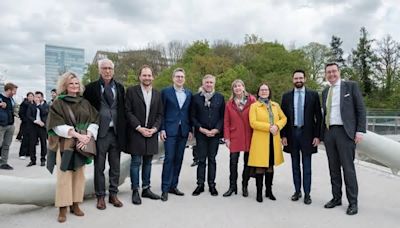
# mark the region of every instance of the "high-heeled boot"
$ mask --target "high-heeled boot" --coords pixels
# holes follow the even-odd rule
[[[76,202],[75,201],[71,207],[70,205],[70,213],[72,213],[76,215],[77,216],[84,216],[84,212],[79,208],[79,204]]]
[[[262,175],[257,174],[256,177],[256,183],[257,193],[256,200],[259,202],[263,202],[262,190],[263,186],[263,175],[261,174]]]
[[[276,199],[272,192],[272,185],[274,172],[266,172],[265,176],[266,176],[265,180],[266,190],[265,194],[267,195],[265,196],[271,200],[274,200],[275,202]]]
[[[59,210],[58,221],[58,222],[63,223],[66,221],[67,207],[60,207]]]

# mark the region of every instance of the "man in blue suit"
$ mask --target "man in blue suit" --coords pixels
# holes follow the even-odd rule
[[[161,94],[164,110],[164,120],[161,128],[160,137],[163,142],[164,140],[165,151],[165,155],[162,173],[162,192],[161,201],[168,201],[168,192],[180,196],[185,195],[177,187],[186,144],[187,140],[192,138],[190,118],[190,106],[192,93],[187,89],[184,88],[185,78],[185,71],[181,68],[176,68],[172,74],[173,86],[163,89]]]

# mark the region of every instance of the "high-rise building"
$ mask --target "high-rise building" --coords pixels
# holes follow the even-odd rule
[[[81,79],[86,70],[86,66],[84,58],[84,49],[49,45],[45,44],[45,66],[46,86],[46,90],[45,92],[47,100],[51,97],[50,92],[53,89],[57,87],[57,83],[59,76],[60,76],[67,71],[71,71],[77,74]]]

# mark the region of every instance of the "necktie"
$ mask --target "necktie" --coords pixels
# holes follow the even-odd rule
[[[302,91],[297,91],[298,95],[297,104],[297,114],[296,118],[297,126],[300,127],[304,125],[304,109],[302,95]]]
[[[104,85],[104,90],[103,94],[105,98],[105,99],[109,106],[111,106],[113,104],[114,100],[114,93],[113,95],[111,84],[106,84],[108,85]]]
[[[330,86],[327,97],[326,106],[326,111],[325,122],[327,129],[329,129],[330,123],[331,108],[332,104],[333,88],[333,86]]]

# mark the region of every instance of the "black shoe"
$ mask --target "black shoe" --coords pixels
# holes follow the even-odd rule
[[[158,200],[162,198],[158,195],[154,193],[149,189],[151,188],[145,188],[147,189],[143,189],[142,192],[142,197],[145,198],[149,198],[154,200]]]
[[[256,198],[257,202],[261,202],[259,203],[263,202],[262,190],[257,190]]]
[[[9,164],[2,164],[0,167],[0,169],[9,170],[13,170],[13,166],[12,168]]]
[[[29,167],[36,165],[36,162],[32,162],[32,161],[26,166]]]
[[[141,203],[141,199],[139,193],[140,192],[136,189],[137,190],[133,190],[132,193],[132,203],[136,205],[140,205]]]
[[[223,197],[228,197],[232,195],[233,193],[237,194],[237,188],[236,186],[233,186],[229,187],[229,188],[223,195]]]
[[[182,192],[177,188],[173,188],[169,190],[169,194],[170,193],[180,196],[184,196],[184,193]]]
[[[161,200],[163,201],[167,201],[168,199],[168,192],[163,192],[161,196]]]
[[[308,205],[312,203],[312,202],[311,198],[309,194],[305,194],[304,201],[305,204]]]
[[[45,161],[41,161],[40,167],[41,166],[45,166]]]
[[[210,192],[212,196],[217,196],[218,194],[218,192],[215,187],[209,187],[209,192]]]
[[[350,204],[347,209],[346,214],[349,215],[354,215],[358,213],[358,208],[357,204]]]
[[[198,165],[198,162],[197,161],[193,161],[193,163],[189,166],[193,167]]]
[[[324,205],[324,208],[329,208],[327,209],[331,208],[335,208],[334,207],[342,205],[341,200],[342,199],[337,199],[333,198],[333,199],[329,201],[329,202]]]
[[[248,197],[249,193],[248,195],[248,191],[247,184],[245,187],[243,184],[242,189],[242,193],[243,197]]]
[[[204,192],[204,185],[198,185],[192,194],[193,196],[197,196],[201,194],[200,193]]]
[[[302,197],[302,193],[300,192],[296,192],[292,195],[291,200],[293,201],[297,201]]]

